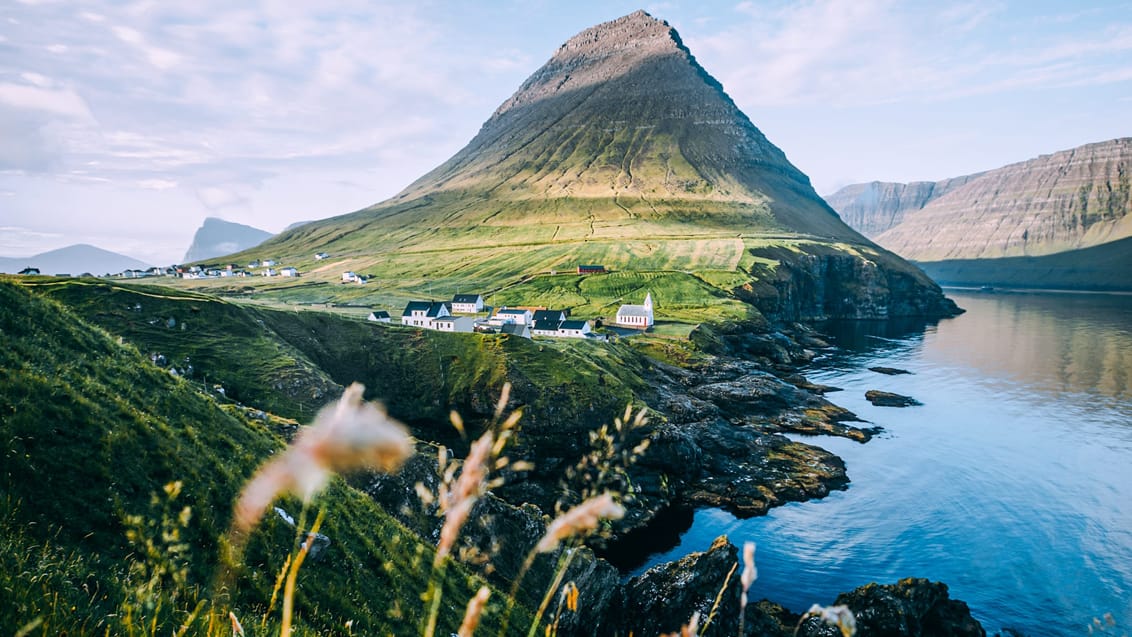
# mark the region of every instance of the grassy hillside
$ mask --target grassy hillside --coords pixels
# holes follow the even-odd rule
[[[84,318],[135,345],[145,356],[162,355],[165,359],[164,367],[176,368],[179,373],[210,386],[221,385],[229,398],[293,418],[311,415],[316,408],[338,394],[342,387],[314,365],[300,352],[278,338],[260,318],[243,306],[206,295],[167,287],[109,283],[86,279],[40,279],[27,281],[36,291],[61,301]]]
[[[256,466],[283,446],[261,423],[244,418],[241,411],[224,408],[193,384],[154,366],[140,351],[92,325],[61,304],[8,280],[0,280],[0,436],[5,449],[0,461],[0,587],[6,602],[0,606],[0,625],[9,634],[30,623],[32,635],[150,632],[137,613],[130,624],[121,611],[134,603],[140,616],[157,618],[163,635],[172,631],[202,599],[223,614],[217,582],[220,540],[230,523],[233,498]],[[365,497],[337,480],[319,501],[327,512],[322,531],[333,540],[323,559],[307,562],[300,573],[297,611],[303,634],[346,634],[352,619],[354,634],[401,633],[406,626],[418,626],[423,616],[419,595],[426,589],[432,551]],[[255,627],[266,609],[276,575],[290,550],[293,531],[272,515],[250,541],[245,564],[231,581],[232,607],[247,627]],[[440,630],[454,630],[477,581],[451,568]],[[141,522],[126,524],[128,514],[178,527],[188,550],[178,553],[173,540]],[[158,588],[140,599],[136,592],[158,566],[169,567]],[[127,526],[145,531],[156,542],[154,552],[126,539]],[[163,486],[179,479],[184,487],[174,502],[162,494]],[[205,634],[204,619],[196,621],[188,634]],[[183,506],[191,507],[191,518],[176,521]],[[282,505],[297,514],[298,503],[286,500]],[[165,604],[156,609],[146,605],[156,599]]]
[[[81,316],[147,353],[164,353],[168,363],[184,371],[186,356],[194,367],[188,376],[211,387],[224,386],[227,398],[293,418],[307,417],[352,381],[364,382],[368,395],[385,400],[392,414],[414,424],[419,435],[434,440],[452,435],[446,419],[453,408],[473,419],[489,413],[505,380],[517,386],[515,395],[527,405],[527,427],[541,426],[540,415],[554,413],[555,424],[583,412],[589,414],[570,427],[597,426],[610,413],[616,413],[643,388],[638,372],[648,361],[629,344],[602,344],[573,341],[533,341],[496,335],[440,333],[380,324],[324,311],[286,310],[229,302],[222,299],[165,287],[67,279],[28,283],[38,292],[63,302]],[[629,287],[649,282],[647,278],[610,276],[582,281],[589,290],[589,281],[624,280]],[[700,295],[708,287],[687,275],[670,275]]]

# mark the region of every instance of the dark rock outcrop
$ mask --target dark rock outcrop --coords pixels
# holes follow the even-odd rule
[[[528,556],[547,530],[547,517],[534,505],[513,506],[490,493],[478,499],[461,531],[453,554],[505,592],[521,573]],[[423,504],[417,492],[417,485],[436,495],[441,478],[437,469],[437,447],[421,442],[416,453],[397,474],[372,473],[354,477],[353,483],[415,532],[434,543],[438,542],[442,521],[435,503]],[[578,612],[564,613],[559,621],[559,635],[609,634],[620,611],[623,594],[618,571],[608,562],[597,558],[589,548],[576,548],[562,582],[573,581],[579,588]],[[538,556],[523,577],[518,600],[532,609],[538,606],[546,589],[553,580],[564,549]]]
[[[882,374],[889,375],[906,375],[911,374],[911,372],[903,369],[881,366],[875,366],[867,368],[871,371]]]
[[[986,633],[978,621],[973,618],[966,603],[951,599],[946,584],[915,578],[906,578],[893,585],[869,584],[839,596],[833,605],[846,605],[855,615],[859,637],[985,637]],[[797,633],[801,637],[832,637],[841,635],[837,629],[821,623],[817,618],[807,618],[801,624]]]
[[[877,390],[868,390],[865,394],[866,399],[876,406],[887,407],[905,407],[922,405],[921,402],[911,397],[889,392]]]
[[[729,572],[737,563],[737,549],[723,536],[716,539],[706,552],[691,554],[677,561],[659,565],[629,581],[626,587],[623,632],[645,635],[678,632],[683,625],[687,624],[694,613],[699,613],[701,627],[706,623],[717,597],[721,601],[706,635],[734,635],[738,629],[739,601],[739,571]]]
[[[861,247],[855,255],[816,245],[798,247],[804,254],[800,255],[786,248],[763,248],[750,251],[756,256],[777,261],[779,265],[772,271],[767,268],[758,282],[734,291],[737,295],[753,303],[768,318],[781,322],[816,321],[828,319],[878,319],[902,317],[941,317],[958,315],[962,311],[920,270],[884,250]]]

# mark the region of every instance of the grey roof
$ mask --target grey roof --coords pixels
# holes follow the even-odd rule
[[[568,320],[562,322],[559,327],[559,329],[566,330],[581,330],[585,328],[588,322],[584,320]]]
[[[374,316],[378,318],[387,318],[390,316],[388,312],[383,310],[375,310],[370,313]]]
[[[410,301],[403,312],[404,315],[409,315],[414,311],[423,311],[427,312],[431,307],[433,303],[426,301]]]
[[[532,328],[534,330],[553,331],[557,331],[561,322],[557,320],[543,320],[539,321],[535,321]]]
[[[533,320],[536,324],[542,321],[553,321],[558,322],[564,320],[567,314],[564,310],[537,310],[533,316]]]
[[[619,316],[648,316],[649,312],[643,305],[621,305],[617,313]]]
[[[529,327],[525,324],[506,324],[501,327],[500,332],[504,334],[509,334],[513,335],[524,336],[529,333]]]
[[[520,315],[524,314],[528,312],[528,310],[516,308],[502,308],[496,311],[496,315],[503,314],[511,315],[513,314]]]
[[[450,312],[451,308],[451,304],[447,302],[433,302],[428,309],[426,316],[434,318],[438,316],[442,308],[447,310]]]
[[[453,297],[453,303],[475,303],[482,300],[482,296],[477,294],[458,294]]]

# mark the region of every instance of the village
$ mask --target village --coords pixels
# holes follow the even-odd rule
[[[596,333],[595,329],[606,327],[645,331],[654,326],[654,303],[650,292],[645,294],[642,304],[621,304],[612,323],[598,319],[580,319],[571,317],[569,310],[558,310],[537,306],[493,307],[486,305],[482,294],[456,294],[450,301],[412,300],[404,308],[400,317],[400,325],[444,332],[465,333],[498,333],[530,339],[534,336],[599,340],[608,340],[609,333]],[[176,277],[186,279],[199,279],[258,276],[271,277],[299,277],[300,273],[296,267],[281,265],[278,259],[264,259],[248,262],[246,269],[232,263],[218,267],[204,266],[173,266],[143,270],[127,270],[112,276],[118,278]],[[395,318],[386,310],[372,310],[366,318],[372,322],[392,324]],[[350,270],[341,273],[341,283],[365,285],[369,279]],[[576,272],[581,275],[605,274],[608,270],[603,265],[578,265]],[[28,268],[19,274],[37,276],[40,272],[37,268]],[[318,262],[329,258],[329,254],[320,251],[314,258]]]
[[[535,336],[608,340],[608,335],[594,332],[595,328],[606,326],[599,320],[573,319],[567,310],[557,310],[540,307],[505,307],[493,308],[485,305],[483,296],[478,294],[457,294],[449,301],[431,301],[415,300],[408,303],[401,313],[400,325],[445,332],[482,333],[499,333],[528,338]],[[646,330],[654,325],[654,308],[651,293],[647,293],[642,304],[623,304],[619,307],[612,327]],[[393,319],[387,311],[375,310],[368,315],[368,321],[392,323]]]

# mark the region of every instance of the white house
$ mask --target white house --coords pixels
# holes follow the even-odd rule
[[[569,338],[586,338],[591,332],[591,327],[589,321],[581,320],[567,320],[561,322],[557,332],[557,336]]]
[[[446,332],[451,332],[472,333],[474,330],[474,320],[472,317],[460,316],[448,316],[441,318],[433,319],[432,326],[434,330]]]
[[[391,318],[388,312],[383,310],[375,310],[368,315],[367,320],[373,322],[380,322],[389,323],[391,322]]]
[[[343,283],[355,282],[358,277],[353,271],[342,272],[341,279]]]
[[[278,272],[273,268],[268,267],[263,270],[263,276],[270,277],[277,276]]]
[[[559,329],[561,325],[567,319],[567,312],[560,310],[547,310],[536,311],[533,315],[532,334],[536,336],[559,336]]]
[[[272,259],[266,259],[262,261],[262,266],[264,267],[268,267],[276,265],[276,261]]]
[[[279,270],[280,276],[287,277],[298,277],[299,275],[297,268],[293,267],[284,267]]]
[[[511,323],[517,324],[528,325],[533,322],[533,315],[530,310],[517,308],[501,308],[495,312],[495,315],[490,319],[490,323],[496,325],[503,325]]]
[[[451,315],[448,304],[443,302],[423,301],[411,301],[404,310],[401,317],[401,325],[420,327],[428,329],[434,329],[433,323],[435,319],[447,317]]]
[[[323,260],[327,258],[329,258],[329,254],[325,252],[321,252],[316,254],[314,257],[317,260]]]
[[[484,308],[484,301],[482,295],[476,294],[457,294],[453,297],[452,304],[452,310],[454,313],[471,314],[482,312]]]
[[[654,323],[653,302],[651,298],[651,293],[647,293],[643,305],[621,305],[616,316],[616,324],[620,326],[644,329],[651,327]]]

